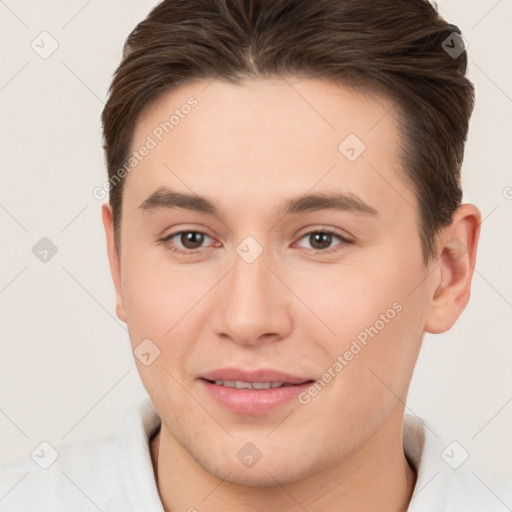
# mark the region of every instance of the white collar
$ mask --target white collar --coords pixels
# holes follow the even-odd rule
[[[162,422],[149,397],[132,408],[126,419],[116,441],[114,449],[116,461],[124,483],[127,496],[133,512],[164,512],[155,480],[149,445],[149,441]]]
[[[413,495],[407,512],[438,512],[442,511],[465,512],[502,512],[512,507],[512,481],[505,477],[481,468],[470,466],[465,462],[454,470],[453,457],[459,457],[457,444],[444,443],[439,434],[429,422],[416,416],[405,414],[403,424],[403,443],[405,456],[416,469],[417,479]],[[115,457],[125,485],[125,489],[133,512],[164,512],[160,499],[154,475],[149,445],[149,441],[159,428],[161,421],[149,397],[134,407],[130,412],[115,443]]]

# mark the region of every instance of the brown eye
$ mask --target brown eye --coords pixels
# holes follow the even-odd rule
[[[191,231],[183,231],[172,233],[160,241],[167,245],[170,250],[182,253],[193,252],[199,249],[201,249],[206,238],[212,238],[204,233],[190,230]]]
[[[309,234],[309,240],[313,248],[321,250],[329,248],[333,238],[331,234],[323,232],[313,233]]]
[[[316,251],[320,254],[327,254],[339,250],[338,246],[342,247],[353,242],[336,232],[328,229],[320,229],[322,230],[312,231],[304,234],[299,240],[306,239],[310,245],[312,250]],[[331,245],[335,239],[342,241],[331,248]]]
[[[188,249],[195,249],[199,248],[202,244],[204,240],[204,234],[199,232],[187,231],[189,232],[184,232],[180,233],[180,237],[179,239],[183,246]]]

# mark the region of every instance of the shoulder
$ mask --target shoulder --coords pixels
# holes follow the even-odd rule
[[[465,464],[456,469],[447,468],[446,473],[449,480],[449,491],[454,496],[459,497],[453,504],[458,506],[463,503],[467,507],[466,510],[472,511],[501,512],[507,510],[511,510],[512,504],[512,479],[489,469],[468,464]]]
[[[112,492],[122,482],[115,463],[116,457],[114,452],[116,447],[114,434],[92,439],[72,442],[53,446],[45,442],[41,443],[32,453],[0,465],[0,507],[3,512],[23,511],[28,512],[33,510],[58,512],[71,509],[85,511],[102,509],[109,510],[110,504],[117,494]]]
[[[52,446],[43,442],[32,453],[0,465],[0,512],[98,512],[112,512],[134,510],[163,512],[154,476],[148,441],[160,426],[160,419],[149,397],[134,405],[127,416],[120,433]]]
[[[482,512],[502,512],[512,509],[512,479],[493,471],[470,464],[470,454],[458,441],[445,442],[432,424],[423,418],[405,414],[404,421],[404,451],[409,461],[416,469],[418,479],[407,512],[432,512],[433,510],[447,512]]]

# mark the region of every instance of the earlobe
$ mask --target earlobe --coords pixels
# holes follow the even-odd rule
[[[121,286],[121,276],[120,261],[115,242],[114,234],[113,217],[111,207],[107,202],[102,205],[102,219],[105,231],[107,250],[110,268],[116,294],[116,313],[119,319],[126,323],[126,316]]]
[[[450,329],[459,317],[469,301],[471,282],[476,258],[476,254],[480,231],[481,215],[477,207],[471,204],[465,204],[460,206],[454,214],[452,223],[440,233],[437,266],[437,272],[432,272],[432,283],[425,326],[425,331],[434,334],[442,333]]]

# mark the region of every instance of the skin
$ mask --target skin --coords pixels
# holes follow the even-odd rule
[[[219,81],[193,83],[163,95],[136,123],[132,149],[140,147],[153,130],[192,95],[199,103],[127,176],[124,188],[120,254],[114,243],[111,209],[104,203],[102,211],[119,318],[127,324],[133,350],[147,337],[160,348],[160,356],[148,367],[135,360],[143,382],[162,420],[161,432],[151,441],[152,458],[164,510],[237,511],[270,510],[293,511],[354,510],[405,511],[414,489],[416,474],[403,455],[402,423],[408,388],[425,332],[440,333],[450,329],[467,304],[480,229],[480,211],[472,204],[463,204],[454,214],[452,224],[437,235],[437,255],[427,268],[422,262],[417,198],[398,161],[399,133],[391,99],[378,93],[321,80],[292,78],[247,81],[238,86]],[[318,379],[349,348],[353,339],[397,302],[404,308],[305,406],[294,399],[270,413],[258,416],[236,415],[213,400],[197,379],[203,372],[221,367],[272,368]],[[334,191],[355,194],[378,211],[376,217],[349,211],[324,210],[281,216],[278,212],[285,200],[308,193]],[[143,211],[139,205],[162,184],[176,191],[208,197],[221,210],[223,218],[178,208]],[[207,233],[194,255],[174,253],[158,239],[181,230]],[[351,132],[365,143],[366,150],[352,163],[338,149],[338,145]],[[264,249],[261,255],[249,265],[235,249],[249,235]],[[263,455],[253,467],[245,467],[236,454],[247,442],[253,443]],[[335,236],[322,247],[308,234],[331,228],[354,241],[347,245]],[[175,236],[173,245],[182,250],[194,250],[185,237]]]

